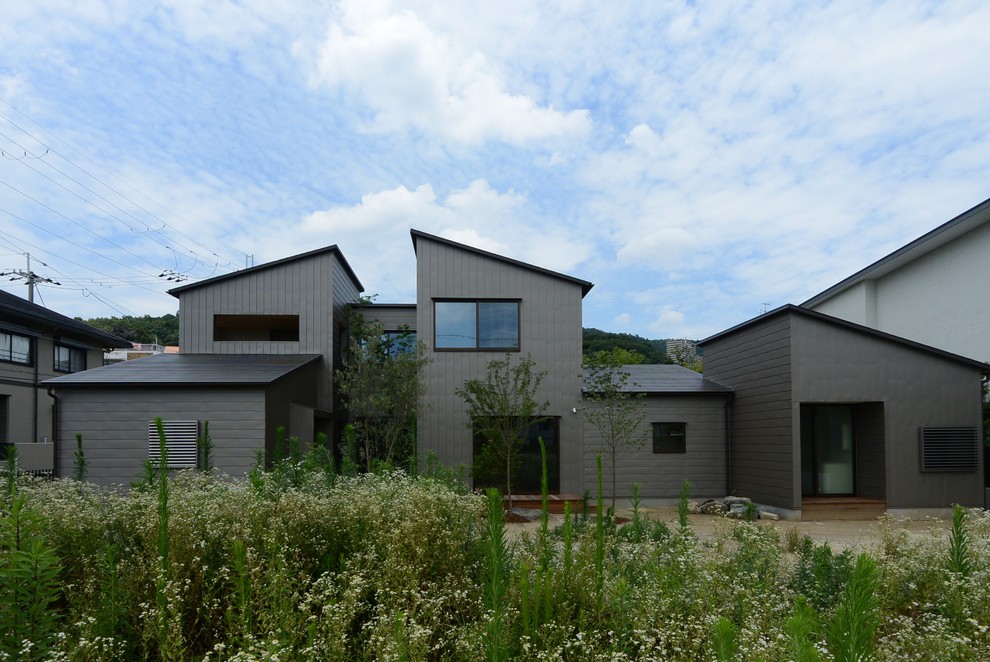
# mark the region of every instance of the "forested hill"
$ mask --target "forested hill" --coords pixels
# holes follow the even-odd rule
[[[167,314],[159,317],[148,316],[136,317],[132,316],[84,319],[77,317],[76,319],[99,329],[116,335],[135,343],[157,343],[161,345],[179,345],[179,321],[176,315]]]
[[[608,332],[593,328],[583,328],[583,353],[587,355],[599,351],[611,351],[617,347],[624,350],[637,352],[645,357],[642,363],[651,364],[660,364],[669,362],[666,355],[666,339],[648,339],[634,334]]]

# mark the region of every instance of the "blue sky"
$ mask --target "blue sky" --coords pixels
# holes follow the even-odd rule
[[[158,2],[40,0],[5,6],[0,37],[0,270],[23,269],[29,251],[34,271],[62,283],[38,288],[42,302],[62,313],[87,317],[176,312],[164,272],[194,280],[244,267],[247,253],[258,263],[337,243],[371,294],[386,302],[414,300],[413,227],[592,281],[597,285],[584,301],[584,325],[647,336],[702,338],[783,303],[798,303],[990,196],[989,6],[982,2],[907,2],[755,3],[448,2],[209,0]],[[3,279],[3,289],[25,296],[24,283]]]

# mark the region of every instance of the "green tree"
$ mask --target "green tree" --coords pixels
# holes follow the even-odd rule
[[[146,315],[140,317],[134,316],[83,319],[78,317],[76,319],[96,328],[121,337],[135,343],[157,343],[161,345],[176,345],[179,341],[179,318],[175,315],[168,314],[157,317]]]
[[[424,391],[421,373],[430,360],[425,344],[416,340],[414,332],[406,328],[396,335],[385,335],[381,322],[366,322],[359,313],[352,313],[350,320],[350,340],[343,367],[337,371],[338,384],[352,422],[360,463],[369,471],[378,463],[393,464],[415,456],[416,411]]]
[[[491,451],[503,462],[505,467],[506,488],[510,510],[512,506],[512,483],[513,465],[528,432],[530,425],[543,419],[550,402],[537,400],[537,393],[547,372],[535,372],[535,363],[528,355],[514,363],[511,353],[506,353],[505,358],[488,362],[485,379],[469,379],[456,392],[466,403],[471,420],[468,424],[474,432],[486,440]]]
[[[584,402],[582,411],[586,419],[598,430],[601,440],[601,454],[608,460],[611,476],[611,509],[615,511],[617,473],[616,468],[618,458],[621,453],[638,448],[645,442],[645,433],[641,426],[645,415],[638,401],[644,394],[632,392],[629,373],[623,367],[621,351],[606,352],[602,351],[584,357]]]
[[[623,361],[627,364],[637,363],[656,364],[670,363],[665,352],[666,340],[650,340],[634,334],[608,332],[593,328],[583,328],[583,352],[585,356],[601,351],[613,351],[616,347],[641,354],[643,358],[637,361]]]

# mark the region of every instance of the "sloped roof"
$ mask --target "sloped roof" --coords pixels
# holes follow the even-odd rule
[[[788,314],[794,314],[844,328],[902,346],[907,347],[978,368],[984,372],[990,372],[990,364],[985,363],[962,356],[891,334],[799,306],[787,304],[782,306],[699,341],[697,345],[704,346],[716,340],[722,339],[773,318]]]
[[[334,253],[356,286],[359,292],[364,290],[363,286],[353,271],[337,245],[331,245],[326,247],[291,256],[207,279],[170,289],[168,293],[178,298],[180,293],[211,284],[237,278],[326,253]]]
[[[593,283],[557,272],[520,261],[433,235],[411,228],[410,232],[415,252],[417,248],[417,241],[422,238],[439,243],[522,268],[576,284],[582,288],[582,298],[594,287]]]
[[[622,391],[630,393],[663,394],[732,395],[733,390],[706,379],[701,374],[678,365],[668,364],[638,364],[621,366],[621,370],[627,373],[629,377]],[[591,390],[588,383],[588,373],[586,369],[583,376],[584,384],[582,389],[585,393]]]
[[[240,354],[223,355],[216,354],[158,354],[44,380],[43,385],[59,387],[143,385],[141,386],[264,385],[274,382],[300,368],[321,359],[321,355],[307,354],[283,355]]]
[[[877,279],[900,268],[990,221],[990,198],[918,238],[802,303],[801,306],[811,308],[864,281]]]
[[[0,320],[14,324],[22,325],[28,329],[46,333],[50,332],[56,335],[67,334],[77,339],[86,341],[94,347],[104,348],[131,347],[132,343],[129,341],[33,303],[10,293],[0,290]]]

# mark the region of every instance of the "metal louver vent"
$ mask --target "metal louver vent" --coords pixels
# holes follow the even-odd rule
[[[965,472],[978,470],[979,465],[980,437],[978,427],[921,427],[919,431],[920,435],[921,472]]]
[[[196,442],[198,434],[198,420],[190,421],[163,421],[163,429],[165,434],[168,457],[168,468],[195,468],[197,464],[197,449]],[[156,426],[154,421],[149,421],[148,432],[149,457],[156,466],[160,460],[159,440]]]

